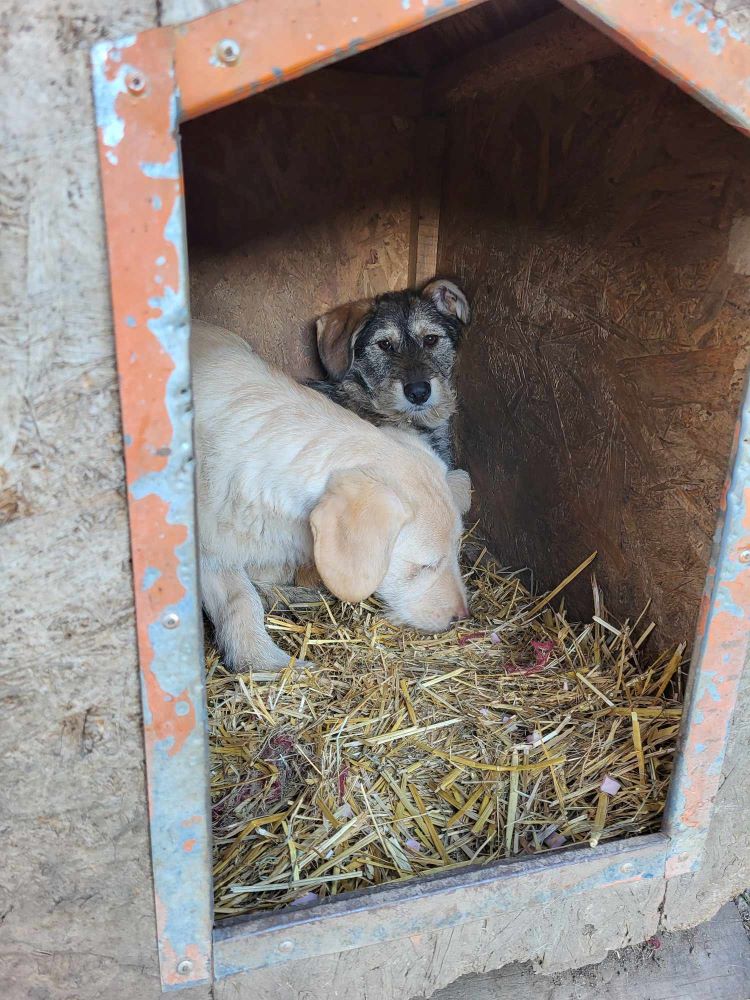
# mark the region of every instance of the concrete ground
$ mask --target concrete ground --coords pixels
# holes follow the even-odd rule
[[[642,945],[613,952],[600,964],[549,976],[536,975],[529,964],[512,964],[497,971],[478,976],[465,976],[433,995],[431,1000],[750,1000],[750,891],[733,903],[726,904],[712,920],[688,931],[661,935]]]

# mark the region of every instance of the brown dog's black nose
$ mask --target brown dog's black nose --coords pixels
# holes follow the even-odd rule
[[[425,381],[411,382],[404,385],[404,393],[407,399],[413,404],[418,405],[425,403],[429,399],[431,392],[430,382]]]

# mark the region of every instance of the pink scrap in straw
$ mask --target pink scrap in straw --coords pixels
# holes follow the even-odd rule
[[[620,790],[621,784],[616,780],[607,775],[606,775],[602,781],[600,787],[600,791],[609,795],[614,795]]]

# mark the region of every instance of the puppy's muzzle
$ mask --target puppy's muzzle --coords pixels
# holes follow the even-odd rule
[[[431,394],[431,387],[429,382],[425,381],[417,381],[404,384],[403,389],[406,399],[414,405],[421,405],[427,402]]]

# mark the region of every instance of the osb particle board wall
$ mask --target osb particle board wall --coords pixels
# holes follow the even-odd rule
[[[581,68],[495,102],[467,104],[453,115],[441,219],[440,270],[462,279],[473,297],[475,320],[462,354],[460,434],[464,459],[479,490],[479,514],[505,564],[532,567],[541,586],[555,583],[594,549],[600,552],[596,573],[614,613],[634,616],[648,599],[664,639],[691,641],[750,345],[750,149],[747,140],[634,59],[623,55]],[[576,610],[591,604],[587,579],[571,592]]]
[[[250,341],[259,353],[297,378],[319,373],[311,320],[328,309],[354,298],[364,297],[407,285],[416,86],[414,80],[392,85],[367,77],[325,71],[194,121],[183,128],[183,154],[186,182],[192,307],[194,315],[234,330]]]

